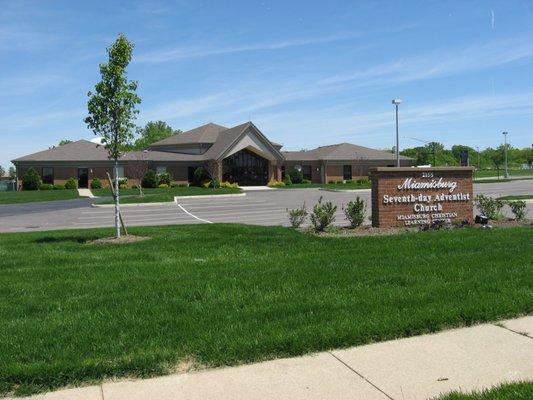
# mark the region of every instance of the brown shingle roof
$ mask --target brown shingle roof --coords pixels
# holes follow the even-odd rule
[[[79,140],[74,142],[69,143],[49,149],[18,158],[12,161],[18,162],[23,161],[101,161],[108,160],[108,151],[102,146],[86,140]]]
[[[286,159],[290,161],[330,160],[392,160],[396,159],[395,154],[386,151],[373,149],[348,143],[342,143],[338,144],[319,147],[315,149],[307,151],[288,151],[282,152]],[[400,156],[401,159],[411,159],[408,157]]]
[[[150,146],[161,146],[185,144],[202,143],[214,143],[218,138],[220,132],[228,129],[226,127],[212,123],[206,124],[188,131],[175,135],[154,143]]]

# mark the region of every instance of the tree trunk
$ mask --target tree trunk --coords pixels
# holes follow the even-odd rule
[[[118,162],[115,158],[114,173],[115,179],[114,183],[115,187],[115,218],[116,238],[120,238],[121,234],[120,221],[119,196],[119,187],[118,166]]]

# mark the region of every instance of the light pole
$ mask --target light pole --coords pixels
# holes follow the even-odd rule
[[[391,103],[395,105],[396,119],[396,155],[397,167],[400,167],[400,163],[399,136],[398,115],[398,107],[400,103],[401,105],[401,99],[393,99]]]
[[[504,135],[504,151],[505,163],[505,167],[504,178],[506,179],[509,177],[508,172],[508,167],[507,148],[507,143],[506,139],[508,132],[505,131],[501,133]]]

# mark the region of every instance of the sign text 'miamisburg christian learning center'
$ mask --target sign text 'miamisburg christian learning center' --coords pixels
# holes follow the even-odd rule
[[[378,227],[390,227],[423,225],[438,221],[443,221],[449,223],[467,221],[471,224],[473,217],[473,167],[443,167],[423,168],[381,167],[371,170],[370,178],[372,183],[372,225]]]

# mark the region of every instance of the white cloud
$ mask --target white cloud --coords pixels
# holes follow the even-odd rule
[[[349,38],[352,35],[342,34],[314,38],[290,40],[266,43],[259,43],[247,45],[237,46],[210,48],[184,48],[182,47],[155,51],[142,54],[136,57],[136,62],[156,63],[160,63],[185,59],[228,54],[255,51],[276,50],[294,47],[318,44],[328,43]]]

